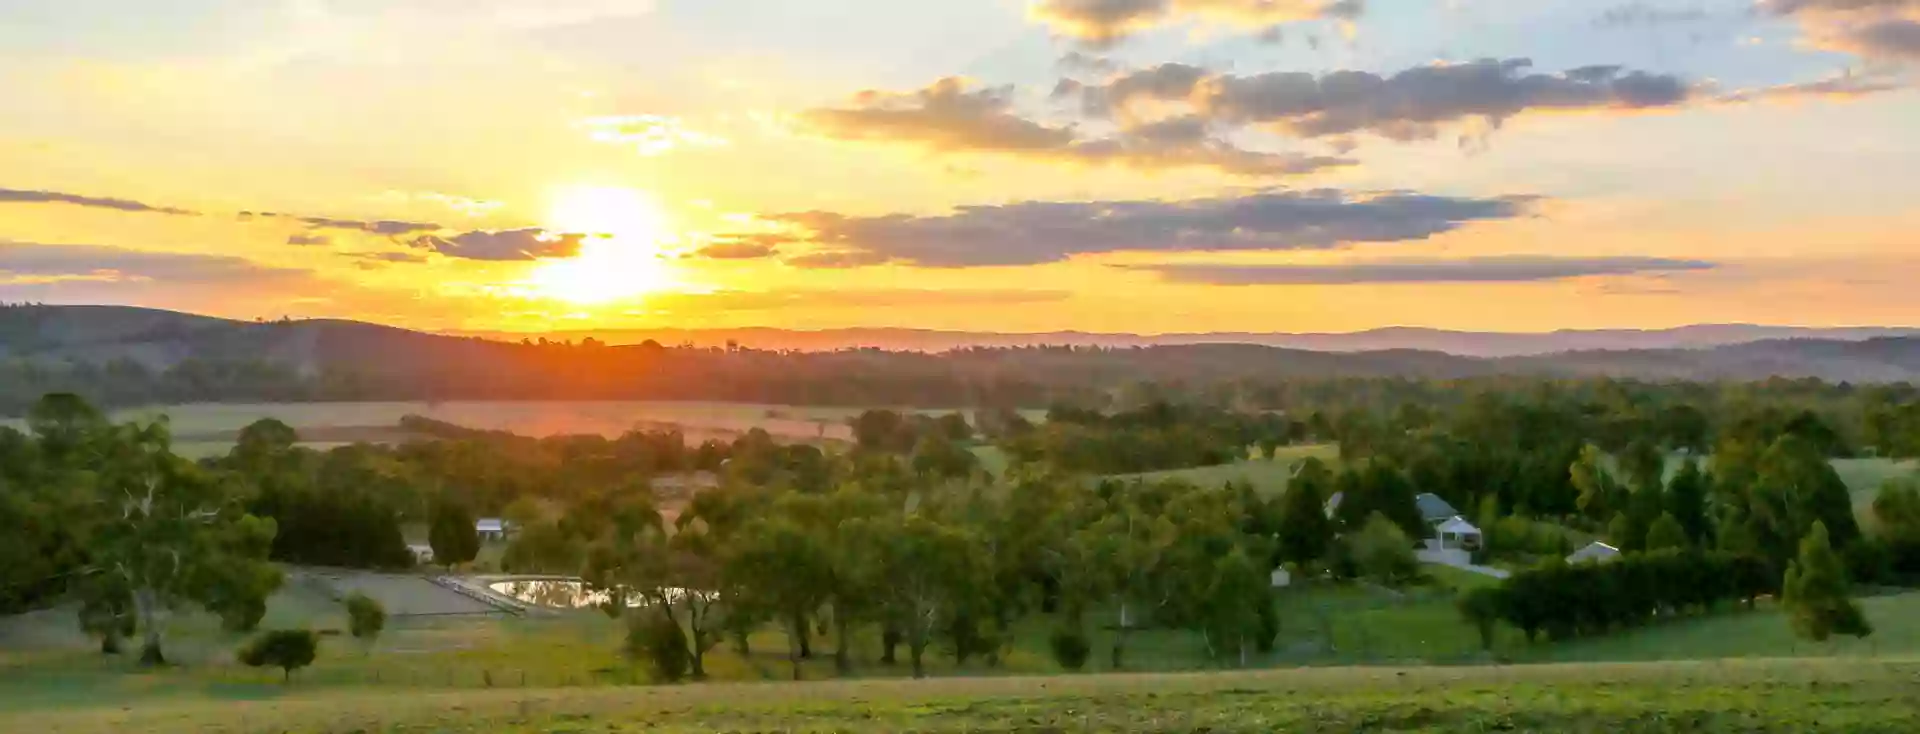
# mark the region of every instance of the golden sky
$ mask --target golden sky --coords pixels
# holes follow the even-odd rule
[[[1350,331],[1391,325],[1518,331],[1734,323],[1920,325],[1920,135],[1914,66],[1920,63],[1920,4],[1909,0],[1446,0],[924,0],[0,0],[0,301],[147,305],[239,318],[344,317],[433,330],[888,326],[1018,332]]]

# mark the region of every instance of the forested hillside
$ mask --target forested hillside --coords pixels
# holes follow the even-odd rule
[[[1484,359],[1413,350],[1330,353],[1251,345],[1219,344],[1116,348],[1084,347],[967,348],[937,354],[872,350],[781,352],[738,347],[712,348],[535,341],[509,342],[431,334],[356,322],[328,320],[241,322],[142,309],[110,307],[16,306],[0,308],[0,413],[16,415],[45,392],[72,391],[106,406],[185,402],[502,399],[698,399],[800,404],[959,406],[1040,406],[1067,399],[1082,402],[1140,383],[1156,383],[1215,398],[1269,405],[1282,383],[1365,378],[1435,380],[1479,379],[1503,375],[1561,378],[1602,376],[1659,380],[1757,380],[1778,377],[1860,382],[1904,382],[1920,377],[1920,339],[1890,338],[1861,341],[1788,340],[1755,342],[1707,349],[1572,352],[1545,356]]]

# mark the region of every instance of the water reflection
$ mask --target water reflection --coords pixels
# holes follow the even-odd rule
[[[613,594],[607,590],[591,588],[580,579],[529,579],[500,581],[490,584],[488,589],[526,604],[556,608],[573,609],[605,606],[613,600]],[[646,598],[629,594],[624,600],[627,607],[640,607],[646,605]],[[683,589],[667,589],[671,601],[677,601],[688,592]]]

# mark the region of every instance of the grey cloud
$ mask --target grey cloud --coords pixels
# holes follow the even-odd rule
[[[1850,99],[1907,88],[1908,83],[1897,79],[1843,75],[1813,82],[1794,83],[1729,92],[1718,96],[1715,101],[1727,104],[1736,104],[1769,101],[1788,101],[1811,98],[1840,99]]]
[[[412,246],[451,257],[487,261],[512,261],[556,257],[569,257],[577,254],[586,234],[555,234],[536,228],[496,231],[472,231],[445,238],[431,235],[419,237],[408,243]]]
[[[1171,282],[1216,285],[1330,285],[1418,283],[1501,283],[1550,281],[1597,276],[1610,276],[1714,269],[1717,265],[1708,261],[1646,257],[1564,257],[1517,255],[1450,259],[1428,258],[1405,258],[1322,265],[1173,264],[1118,267],[1155,273]]]
[[[264,277],[295,275],[305,271],[266,267],[241,258],[195,254],[146,252],[96,245],[55,245],[0,240],[0,274],[17,279],[24,277],[57,278],[64,276],[87,276],[91,280],[103,282],[168,282],[190,284],[245,282]]]
[[[1698,7],[1664,7],[1636,0],[1608,8],[1594,18],[1593,25],[1603,28],[1622,28],[1651,27],[1698,22],[1710,17],[1706,11]]]
[[[1132,251],[1251,251],[1328,249],[1361,242],[1380,243],[1421,240],[1476,221],[1510,219],[1529,213],[1532,197],[1457,198],[1400,192],[1357,195],[1331,190],[1261,192],[1244,196],[1173,201],[1026,202],[997,206],[969,206],[941,216],[891,215],[865,218],[818,212],[779,216],[776,220],[810,233],[815,244],[834,250],[840,259],[786,260],[797,267],[847,266],[848,257],[863,256],[862,264],[889,260],[929,267],[1012,266],[1062,261],[1077,255]]]
[[[1040,0],[1031,6],[1031,16],[1058,34],[1098,47],[1110,46],[1135,34],[1160,26],[1192,21],[1216,23],[1251,29],[1264,29],[1281,24],[1313,19],[1354,20],[1364,11],[1364,0]]]
[[[331,238],[325,235],[311,234],[295,234],[288,237],[287,244],[298,246],[323,246],[331,243]]]
[[[1833,45],[1856,53],[1865,57],[1920,62],[1920,21],[1892,18],[1848,28],[1833,40]]]
[[[427,261],[427,256],[419,253],[407,252],[378,252],[374,253],[339,253],[344,257],[359,261],[363,267],[379,264],[404,263],[421,263]]]
[[[1532,63],[1526,59],[1485,59],[1471,62],[1414,67],[1386,77],[1359,71],[1337,71],[1320,76],[1299,72],[1276,72],[1245,76],[1225,74],[1195,76],[1193,67],[1165,66],[1121,77],[1105,85],[1088,87],[1082,91],[1085,112],[1105,116],[1123,115],[1128,105],[1143,99],[1191,104],[1195,111],[1219,122],[1261,126],[1299,137],[1313,138],[1366,132],[1399,141],[1437,138],[1440,125],[1476,119],[1494,123],[1531,111],[1627,111],[1677,106],[1690,100],[1697,90],[1675,76],[1625,71],[1616,66],[1586,66],[1558,74],[1526,73]]]
[[[1070,292],[1059,290],[990,289],[803,289],[760,292],[728,291],[706,294],[659,294],[651,302],[655,307],[666,309],[690,307],[705,311],[718,310],[755,311],[805,307],[837,307],[878,308],[931,305],[1000,305],[1054,302],[1071,298]]]
[[[357,231],[386,236],[395,236],[435,231],[443,228],[438,224],[388,220],[369,221],[320,217],[298,217],[299,221],[313,229],[331,229]]]
[[[184,209],[155,206],[132,200],[104,197],[98,197],[51,191],[0,188],[0,203],[37,203],[60,204],[138,213],[153,213],[184,216],[197,216],[196,212]]]
[[[1755,6],[1761,10],[1777,15],[1790,15],[1808,13],[1822,13],[1835,14],[1897,12],[1911,10],[1920,11],[1920,0],[1759,0]]]
[[[856,96],[854,107],[812,110],[802,115],[802,122],[819,135],[842,140],[898,142],[917,145],[937,153],[993,153],[1074,165],[1110,166],[1152,171],[1180,168],[1210,168],[1232,175],[1255,176],[1297,175],[1356,163],[1350,159],[1244,149],[1216,136],[1188,134],[1175,140],[1169,127],[1126,129],[1110,137],[1084,137],[1073,126],[1050,126],[1022,117],[1013,108],[1012,89],[1005,87],[973,89],[961,78],[945,78],[922,90],[909,93],[869,91]],[[1188,133],[1204,129],[1204,120],[1181,121]],[[1060,88],[1071,95],[1073,84]]]
[[[1076,50],[1071,50],[1065,54],[1057,61],[1057,65],[1064,71],[1071,73],[1108,74],[1118,71],[1119,65],[1110,59]]]
[[[700,249],[694,254],[710,259],[729,260],[769,258],[775,255],[780,238],[754,235],[745,235],[714,243]]]

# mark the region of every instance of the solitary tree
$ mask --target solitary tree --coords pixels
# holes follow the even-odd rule
[[[1484,650],[1491,651],[1493,647],[1496,624],[1502,614],[1502,593],[1500,588],[1491,586],[1478,586],[1462,592],[1456,601],[1456,606],[1463,618],[1475,627]]]
[[[1798,558],[1789,565],[1783,584],[1783,603],[1789,614],[1793,629],[1800,638],[1821,642],[1836,634],[1864,637],[1872,633],[1872,626],[1849,596],[1849,586],[1840,559],[1832,550],[1824,523],[1816,521],[1801,543]]]
[[[376,640],[383,630],[387,616],[382,604],[364,594],[356,592],[345,599],[344,604],[349,617],[349,627],[351,635],[370,644]]]
[[[310,630],[271,630],[258,636],[240,652],[239,658],[242,663],[251,667],[280,667],[283,671],[283,682],[289,682],[292,671],[309,665],[315,660],[317,649],[317,636]]]
[[[477,556],[480,544],[474,519],[464,504],[451,499],[444,498],[435,508],[430,522],[429,541],[435,560],[450,569],[455,565],[470,562]]]
[[[1380,513],[1374,513],[1359,532],[1348,537],[1352,558],[1362,573],[1382,583],[1395,584],[1410,579],[1417,574],[1418,565],[1412,549],[1413,543],[1400,527]]]

